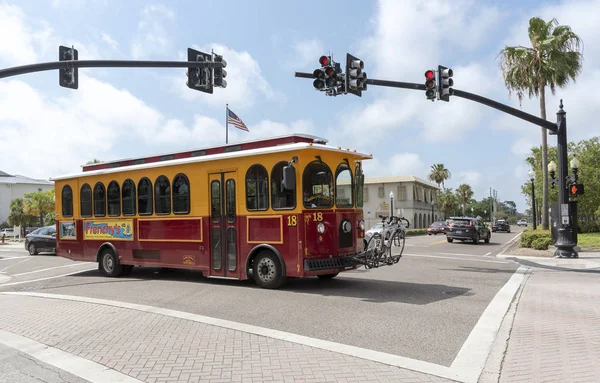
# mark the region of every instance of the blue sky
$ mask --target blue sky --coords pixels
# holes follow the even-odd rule
[[[230,142],[298,132],[325,136],[333,144],[373,153],[375,159],[364,165],[368,176],[411,174],[425,179],[431,164],[444,163],[451,172],[450,188],[466,181],[473,186],[477,200],[489,194],[489,187],[496,189],[501,200],[515,200],[521,211],[527,206],[519,190],[529,171],[524,160],[531,146],[540,143],[540,128],[469,101],[452,97],[450,103],[426,101],[424,92],[370,86],[361,98],[350,95],[331,98],[313,90],[311,80],[294,78],[294,71],[313,72],[319,56],[330,52],[342,62],[347,51],[362,58],[370,78],[422,83],[424,71],[440,64],[453,68],[455,87],[519,107],[517,100],[507,97],[496,56],[505,45],[528,45],[527,24],[529,17],[557,18],[560,23],[570,25],[584,39],[584,69],[579,81],[547,98],[548,117],[554,120],[559,98],[564,98],[569,120],[569,139],[577,140],[600,134],[593,115],[600,110],[600,102],[587,96],[600,82],[600,36],[592,10],[600,10],[600,0],[549,2],[527,1],[375,1],[371,2],[193,1],[165,2],[90,0],[41,1],[0,2],[0,68],[56,60],[58,45],[75,45],[81,59],[124,59],[185,60],[188,46],[223,54],[228,63],[227,87],[209,95],[187,89],[185,69],[80,69],[79,90],[59,88],[56,71],[26,75],[0,80],[0,150],[3,154],[1,171],[43,178],[74,172],[91,157],[106,160],[208,146],[224,142],[225,102],[246,123],[251,133],[230,129]],[[525,100],[522,109],[539,116],[538,100]],[[555,136],[549,136],[549,143],[555,144]]]

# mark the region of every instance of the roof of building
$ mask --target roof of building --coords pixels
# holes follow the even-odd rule
[[[40,179],[36,179],[20,175],[11,175],[0,170],[0,184],[23,184],[46,185],[53,185],[54,183],[49,181]]]
[[[423,184],[431,187],[436,189],[440,189],[436,184],[414,176],[410,175],[403,176],[393,176],[371,177],[365,177],[365,184],[375,184],[388,183],[409,182],[415,182]]]

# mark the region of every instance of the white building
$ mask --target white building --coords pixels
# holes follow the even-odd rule
[[[376,223],[381,221],[379,215],[390,216],[390,192],[394,193],[394,209],[395,215],[399,215],[408,219],[410,223],[410,229],[419,228],[427,228],[431,223],[441,218],[437,202],[439,187],[435,184],[413,176],[392,176],[388,177],[377,177],[365,178],[363,211],[367,227],[371,227]]]
[[[54,188],[54,183],[49,181],[41,180],[18,175],[10,175],[1,171],[0,172],[0,223],[7,221],[7,219],[10,213],[10,205],[11,201],[17,198],[23,198],[26,193],[49,190]]]

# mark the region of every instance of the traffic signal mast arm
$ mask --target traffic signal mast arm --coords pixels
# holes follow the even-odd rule
[[[137,61],[133,60],[70,60],[66,61],[62,61],[41,63],[21,66],[3,69],[0,69],[0,78],[10,77],[30,73],[60,69],[77,68],[117,67],[121,68],[125,67],[132,68],[187,68],[191,67],[200,68],[221,68],[221,63],[216,62],[180,61],[153,61],[141,60]]]
[[[482,96],[459,90],[453,89],[452,95],[474,101],[496,109],[509,114],[549,130],[556,135],[558,129],[557,123],[545,120],[517,109]],[[391,87],[424,91],[426,88],[424,84],[372,79],[367,79],[366,81],[367,85]],[[295,77],[302,78],[314,78],[312,73],[295,72]]]

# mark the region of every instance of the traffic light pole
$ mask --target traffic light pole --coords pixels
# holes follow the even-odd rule
[[[131,60],[70,60],[66,61],[62,61],[41,63],[3,69],[0,69],[0,78],[10,77],[30,73],[60,69],[77,68],[117,67],[138,68],[210,68],[221,67],[221,63],[190,61],[149,61],[141,60],[137,61]]]
[[[571,212],[563,212],[562,207],[566,205],[568,210],[569,198],[567,191],[568,159],[567,148],[568,150],[566,130],[567,129],[566,120],[566,113],[563,109],[562,99],[557,114],[557,123],[551,122],[509,106],[500,103],[482,96],[452,88],[450,95],[467,99],[493,108],[549,130],[551,135],[557,135],[558,159],[558,167],[559,201],[561,205],[561,213],[563,221],[554,223],[557,227],[557,235],[554,256],[560,258],[578,258],[578,255],[574,248],[577,244],[574,239],[573,226],[572,222],[577,220],[576,213],[571,216]],[[417,90],[426,90],[424,84],[371,79],[365,81],[369,85],[399,88]],[[294,77],[305,78],[314,78],[311,73],[296,72]]]

